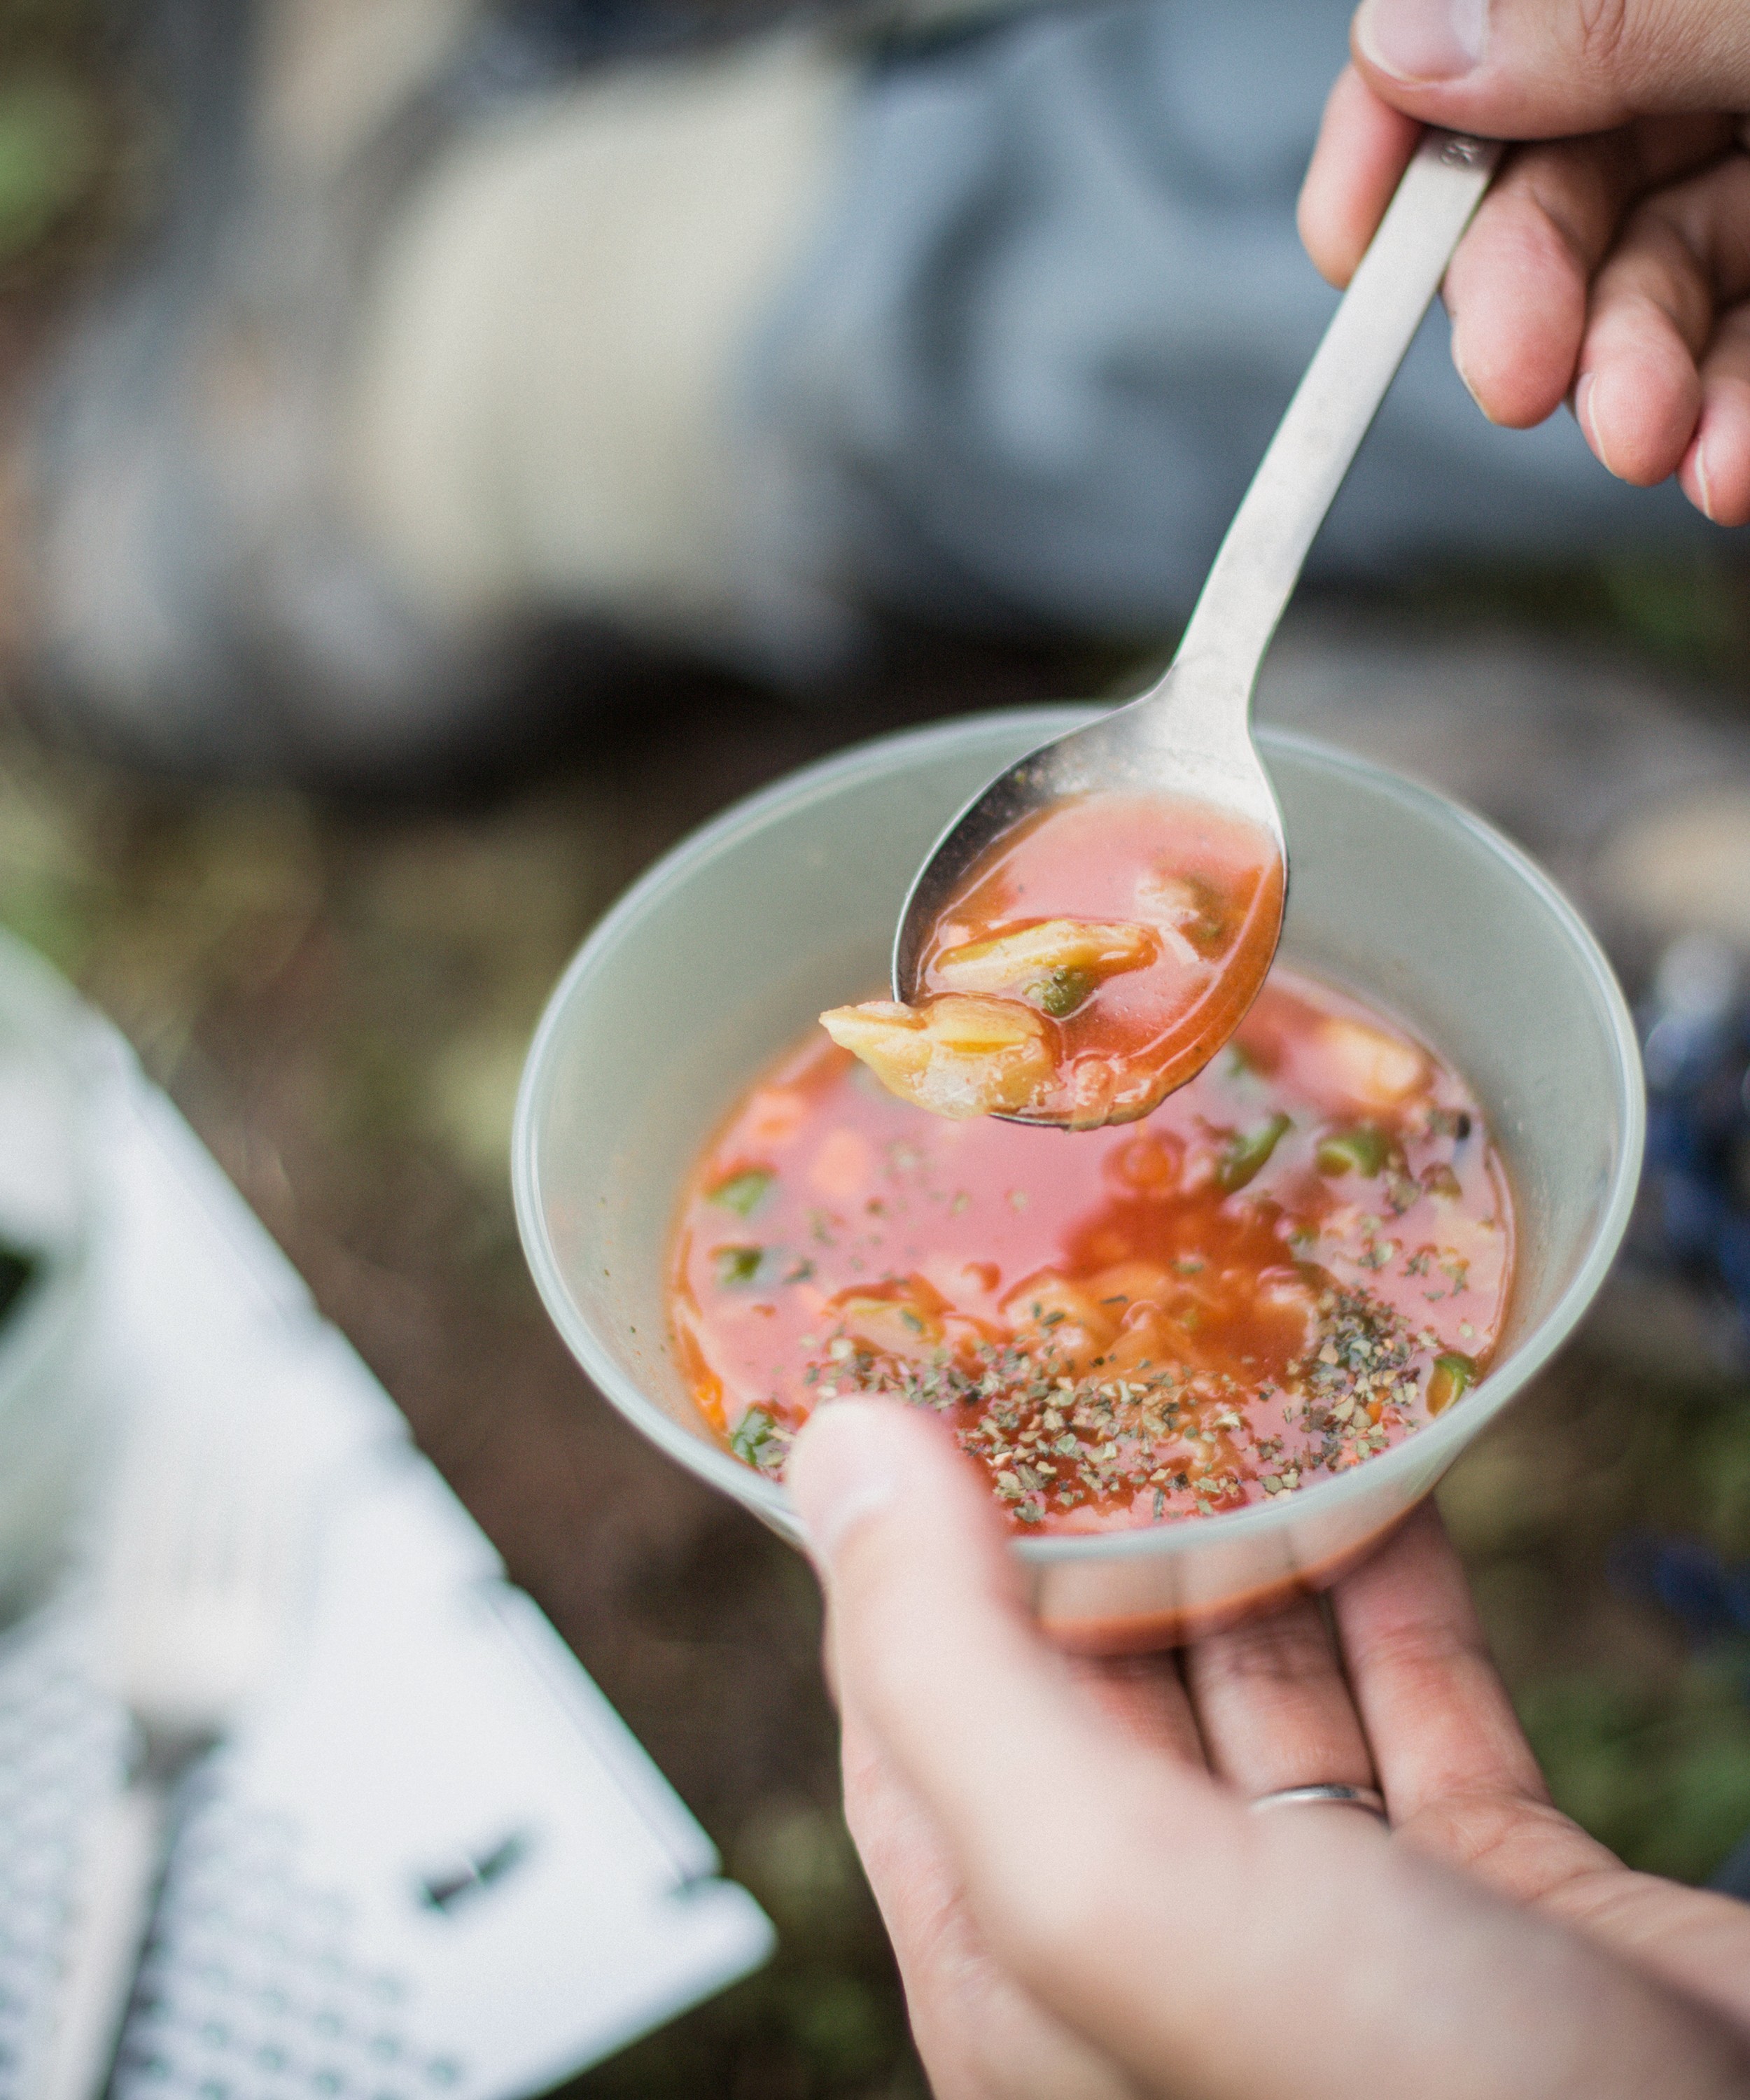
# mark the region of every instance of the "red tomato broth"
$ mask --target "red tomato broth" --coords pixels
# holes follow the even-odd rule
[[[937,1409],[981,1466],[1016,1533],[1102,1531],[1215,1514],[1294,1493],[1401,1440],[1480,1374],[1501,1329],[1510,1288],[1514,1229],[1507,1187],[1473,1099],[1451,1069],[1355,1002],[1278,968],[1225,1052],[1147,1121],[1071,1136],[991,1118],[946,1122],[891,1096],[844,1052],[810,1039],[754,1085],[706,1149],[684,1195],[675,1247],[670,1305],[681,1365],[705,1418],[746,1462],[780,1476],[789,1438],[822,1399],[881,1392]]]
[[[1073,1010],[1056,1018],[1053,1085],[1026,1113],[1082,1126],[1137,1118],[1198,1070],[1232,1033],[1263,982],[1280,933],[1284,899],[1282,866],[1275,840],[1250,822],[1190,799],[1107,793],[1066,798],[1018,826],[990,848],[937,924],[920,973],[927,994],[954,990],[945,960],[954,950],[1050,920],[1126,923],[1148,929],[1154,951],[1148,964],[1100,978]]]

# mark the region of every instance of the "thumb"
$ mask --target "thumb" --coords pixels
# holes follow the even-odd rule
[[[1363,0],[1352,24],[1351,44],[1357,65],[1379,96],[1405,113],[1430,122],[1501,138],[1528,139],[1569,135],[1614,127],[1638,116],[1750,108],[1750,9],[1743,0]]]
[[[1026,1617],[1018,1577],[985,1490],[939,1421],[890,1400],[840,1400],[817,1409],[792,1447],[786,1474],[828,1599],[830,1657],[840,1699],[856,1709],[915,1786],[940,1811],[937,1786],[953,1791],[981,1763],[979,1736],[993,1714],[1008,1714],[1012,1740],[1025,1714],[1027,1727],[1079,1734],[1082,1727],[1065,1669]]]

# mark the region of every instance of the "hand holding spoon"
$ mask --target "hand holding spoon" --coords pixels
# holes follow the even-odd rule
[[[916,878],[901,914],[893,960],[893,998],[823,1016],[828,1030],[905,1097],[946,1114],[998,1114],[1080,1128],[1141,1116],[1202,1067],[1232,1032],[1263,982],[1279,940],[1287,876],[1281,813],[1250,734],[1250,701],[1258,671],[1316,536],[1495,170],[1501,145],[1435,129],[1428,131],[1298,387],[1226,536],[1170,666],[1139,698],[1029,754],[993,782],[948,828]],[[1098,862],[1110,894],[1087,887]]]

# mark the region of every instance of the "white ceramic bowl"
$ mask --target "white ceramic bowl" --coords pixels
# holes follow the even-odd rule
[[[1567,1338],[1602,1282],[1624,1229],[1638,1179],[1644,1122],[1642,1083],[1632,1024],[1607,961],[1569,902],[1519,849],[1474,815],[1422,785],[1307,739],[1265,731],[1260,741],[1284,809],[1292,868],[1283,957],[1397,1016],[1457,1066],[1477,1092],[1508,1169],[1518,1213],[1518,1269],[1508,1323],[1489,1374],[1436,1423],[1363,1466],[1292,1496],[1228,1515],[1126,1533],[1018,1540],[1038,1616],[1065,1643],[1104,1652],[1157,1646],[1329,1583],[1403,1516]],[[1090,710],[1029,709],[972,718],[871,743],[802,771],[737,805],[674,849],[624,896],[585,942],[555,990],[530,1052],[519,1101],[512,1160],[519,1229],[542,1299],[582,1365],[611,1402],[670,1455],[796,1542],[800,1530],[785,1491],[733,1458],[697,1414],[671,1349],[664,1292],[679,1191],[696,1154],[741,1089],[824,1008],[862,996],[882,982],[898,908],[914,871],[944,825],[995,772]]]

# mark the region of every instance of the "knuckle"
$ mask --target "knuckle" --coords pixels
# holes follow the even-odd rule
[[[1578,0],[1576,12],[1578,55],[1586,66],[1608,79],[1616,77],[1630,54],[1635,38],[1638,13],[1629,0]]]
[[[1571,1819],[1545,1801],[1497,1787],[1463,1788],[1425,1807],[1392,1833],[1415,1849],[1432,1854],[1490,1882],[1542,1897],[1550,1893],[1552,1869],[1556,1875],[1594,1864],[1590,1841],[1584,1841],[1577,1858],[1571,1842],[1580,1834]]]
[[[1419,1848],[1479,1873],[1501,1864],[1523,1835],[1528,1819],[1536,1819],[1541,1810],[1521,1800],[1498,1792],[1469,1791],[1453,1793],[1422,1809],[1410,1821],[1399,1825],[1393,1835]]]
[[[1413,1689],[1442,1683],[1452,1672],[1470,1668],[1479,1661],[1479,1648],[1466,1630],[1446,1624],[1413,1621],[1374,1628],[1366,1640],[1360,1660],[1364,1670],[1394,1678]]]
[[[1567,141],[1533,149],[1514,167],[1513,188],[1506,193],[1508,208],[1517,212],[1514,229],[1521,246],[1541,254],[1549,265],[1571,273],[1576,283],[1584,284],[1607,250],[1620,217],[1622,198],[1630,187],[1621,142],[1610,136],[1602,140]]]
[[[1219,1637],[1213,1652],[1202,1661],[1213,1676],[1239,1683],[1292,1684],[1334,1676],[1338,1670],[1333,1647],[1321,1622],[1297,1612],[1246,1625]]]

